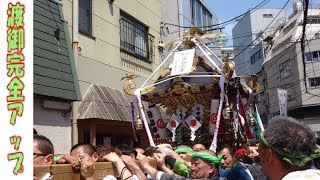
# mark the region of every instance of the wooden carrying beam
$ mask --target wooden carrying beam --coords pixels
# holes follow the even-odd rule
[[[80,180],[80,176],[78,173],[74,173],[71,165],[69,164],[57,164],[59,165],[43,166],[34,166],[34,176],[35,176],[40,180],[45,176],[48,174],[52,174],[52,180]],[[98,179],[96,180],[102,179],[106,176],[108,175],[112,175],[116,177],[119,177],[119,173],[116,168],[112,163],[108,162],[96,162],[95,165],[94,179]],[[149,160],[149,163],[152,167],[157,168],[156,161],[154,160]],[[139,165],[139,161],[135,162]]]

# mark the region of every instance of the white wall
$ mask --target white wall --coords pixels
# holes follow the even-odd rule
[[[90,84],[98,84],[102,86],[120,89],[121,91],[124,81],[119,80],[127,74],[135,74],[140,76],[134,80],[137,84],[141,84],[150,76],[153,71],[161,62],[161,57],[157,48],[160,38],[161,6],[161,0],[139,0],[117,1],[110,5],[107,0],[94,0],[92,3],[92,35],[94,38],[79,33],[79,45],[82,49],[81,55],[79,55],[79,59],[75,62],[77,69],[79,83],[82,96],[86,93]],[[121,10],[129,14],[149,28],[149,32],[154,38],[155,49],[154,50],[155,55],[154,62],[150,63],[127,54],[120,51],[120,12]],[[72,35],[72,0],[62,1],[65,20],[68,21],[69,30]],[[159,73],[151,78],[151,83],[159,77]]]
[[[256,37],[259,33],[259,32],[264,30],[268,27],[269,28],[275,27],[279,22],[285,20],[285,11],[280,9],[258,9],[250,14],[243,17],[235,26],[232,31],[233,39],[234,37],[233,43],[235,56],[236,69],[237,75],[242,75],[246,73],[258,72],[260,71],[255,69],[259,67],[255,67],[249,68],[251,67],[250,58],[250,48],[248,48],[243,51],[243,49],[247,47],[252,41],[256,39]],[[264,18],[262,14],[271,14],[274,16],[271,18]],[[261,69],[261,67],[258,68]]]
[[[55,154],[62,154],[69,153],[69,152],[71,148],[71,120],[70,113],[64,113],[66,112],[60,110],[44,109],[42,105],[41,104],[41,99],[36,97],[34,97],[34,128],[37,130],[38,134],[43,135],[50,139],[54,146]]]

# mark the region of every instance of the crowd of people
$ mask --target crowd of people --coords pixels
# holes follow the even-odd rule
[[[319,161],[320,153],[320,147],[317,143],[317,140],[310,128],[298,121],[289,117],[277,116],[270,120],[268,126],[260,135],[260,140],[255,142],[248,142],[246,146],[241,148],[235,149],[230,145],[220,145],[215,152],[208,149],[203,144],[196,144],[192,147],[184,145],[179,146],[173,149],[171,145],[167,144],[163,144],[152,147],[143,148],[139,147],[131,149],[127,144],[120,144],[115,147],[94,146],[90,144],[78,144],[72,147],[69,154],[59,155],[55,155],[53,145],[49,139],[42,135],[35,134],[34,137],[33,157],[34,165],[71,164],[75,173],[80,173],[81,180],[89,180],[94,179],[95,162],[112,162],[118,170],[120,177],[117,178],[122,180],[131,179],[138,180],[153,179],[168,180],[189,179],[203,179],[220,180],[224,179],[231,180],[235,179],[244,180],[289,180],[320,179]],[[157,168],[152,167],[149,163],[150,159],[155,159],[157,163]],[[115,177],[108,175],[103,179],[116,179]]]

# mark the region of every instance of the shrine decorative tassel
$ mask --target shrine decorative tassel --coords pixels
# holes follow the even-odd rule
[[[135,102],[131,101],[131,111],[132,115],[131,113],[132,117],[132,129],[134,137],[134,140],[137,141],[138,141],[135,129],[135,116],[134,107],[134,103]]]
[[[217,99],[212,99],[211,102],[210,115],[209,130],[209,134],[212,135],[213,135],[216,127],[217,113],[218,115],[219,100]]]
[[[249,139],[253,139],[254,137],[251,131],[250,130],[247,120],[245,108],[242,102],[241,96],[239,99],[240,110],[241,112],[239,115],[239,117],[244,119],[244,126],[246,134]],[[240,115],[243,114],[243,116]]]
[[[216,123],[216,127],[214,131],[214,135],[213,140],[209,149],[210,150],[214,151],[215,152],[216,152],[217,144],[218,132],[220,123],[222,108],[224,100],[225,92],[224,86],[225,80],[225,76],[223,75],[221,75],[220,80],[220,87],[221,91],[220,96],[220,100],[218,112],[217,117]]]
[[[166,128],[166,125],[163,120],[161,116],[161,113],[159,107],[155,105],[151,105],[153,106],[149,106],[149,109],[153,115],[154,120],[153,118],[155,124],[154,126],[155,128],[153,129],[157,130],[158,134],[159,134],[160,138],[166,138],[168,136]]]
[[[252,89],[249,87],[243,78],[241,78],[240,81],[241,85],[245,87],[245,89],[246,87],[249,93],[249,96],[246,104],[245,105],[246,108],[248,108],[250,104],[249,103],[251,102],[253,95],[252,96],[253,92]]]
[[[259,125],[261,131],[263,132],[265,130],[260,117],[258,110],[257,105],[255,105],[257,118],[257,121]]]

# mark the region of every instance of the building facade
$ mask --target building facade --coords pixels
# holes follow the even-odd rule
[[[233,43],[235,56],[234,60],[235,62],[237,75],[252,74],[256,74],[260,71],[262,66],[263,58],[260,41],[261,41],[259,37],[267,27],[269,28],[276,27],[280,23],[285,21],[285,10],[279,9],[254,9],[248,11],[239,21],[232,30]]]
[[[76,124],[73,129],[73,138],[80,142],[105,145],[114,145],[122,143],[133,145],[131,122],[132,121],[130,105],[131,97],[127,96],[123,91],[123,86],[126,81],[121,81],[122,77],[133,74],[137,76],[135,79],[136,87],[140,86],[160,63],[161,58],[156,45],[160,40],[161,4],[161,0],[141,0],[119,1],[89,0],[79,0],[78,8],[74,8],[72,0],[61,1],[64,14],[64,19],[68,24],[68,29],[71,35],[77,28],[74,24],[78,26],[78,35],[72,38],[73,43],[77,45],[74,55],[82,100],[72,104],[76,107],[73,110],[75,114],[73,124]],[[148,142],[143,131],[137,133],[143,143]],[[78,10],[78,23],[73,22],[75,19],[72,14]],[[153,81],[157,78],[157,74],[150,80]],[[147,144],[139,144],[146,146]]]
[[[302,53],[301,44],[303,13],[303,7],[301,3],[297,3],[294,7],[294,13],[290,16],[289,20],[277,29],[268,39],[273,39],[264,47],[266,57],[265,62],[263,65],[263,75],[265,84],[264,89],[264,94],[267,101],[267,110],[269,114],[269,118],[279,113],[279,102],[277,93],[277,89],[283,89],[287,90],[288,96],[288,116],[291,116],[300,119],[311,127],[317,134],[319,137],[320,127],[320,123],[319,119],[320,115],[320,90],[319,86],[320,80],[320,58],[319,53],[320,33],[320,11],[317,9],[309,9],[308,14],[308,19],[306,29],[305,48],[304,46],[305,54]],[[305,59],[302,59],[303,55]]]
[[[218,24],[218,19],[214,12],[207,6],[203,0],[178,0],[174,1],[170,0],[162,0],[162,11],[163,17],[162,15],[163,28],[164,28],[162,33],[163,37],[163,41],[167,41],[174,40],[178,38],[183,38],[184,30],[189,28],[182,28],[185,27],[190,27],[194,26],[198,27],[205,26],[209,26],[214,24]],[[202,30],[210,30],[214,28],[208,27],[206,28],[202,28]],[[179,25],[175,26],[169,24]]]
[[[203,27],[204,26],[210,26],[219,23],[218,18],[214,12],[209,8],[203,0],[162,0],[162,12],[161,41],[166,42],[177,40],[179,38],[183,38],[185,30],[191,30],[185,27],[201,27],[203,28],[199,28],[207,33],[219,32],[219,27]],[[220,45],[214,44],[208,40],[207,40],[206,44],[217,56],[221,55]],[[164,57],[168,54],[165,50],[163,54]],[[214,56],[211,57],[214,58]]]
[[[34,50],[33,54],[34,62],[34,120],[34,128],[38,134],[44,135],[50,139],[54,145],[55,153],[68,153],[71,147],[71,135],[72,131],[71,126],[71,108],[72,102],[81,100],[79,85],[77,75],[72,48],[70,37],[67,24],[64,20],[64,14],[61,3],[53,0],[35,0],[34,2]]]

